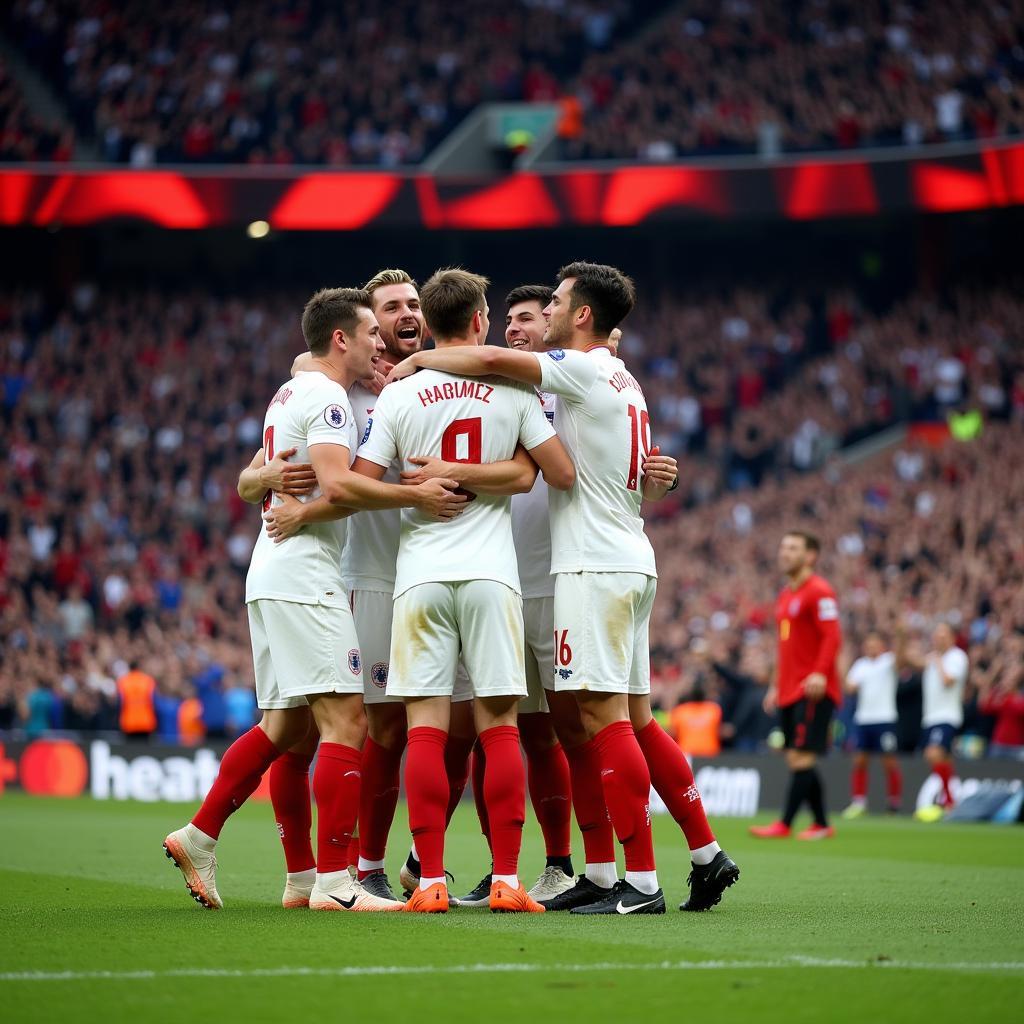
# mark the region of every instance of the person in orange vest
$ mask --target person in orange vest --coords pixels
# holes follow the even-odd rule
[[[203,706],[193,687],[186,687],[183,699],[178,711],[178,734],[180,742],[185,745],[194,746],[202,742],[207,734],[203,718]]]
[[[154,678],[141,670],[137,662],[132,661],[130,671],[118,679],[116,684],[120,700],[120,709],[119,722],[121,730],[127,738],[140,739],[147,739],[157,730],[157,719],[155,707],[155,700],[157,685]]]
[[[560,155],[563,159],[570,159],[577,155],[575,149],[582,137],[584,128],[584,109],[579,97],[573,94],[567,94],[558,101],[558,117],[556,125],[556,134],[559,141]]]
[[[695,686],[688,696],[684,696],[679,704],[670,713],[670,731],[678,744],[685,754],[696,757],[714,757],[720,753],[720,732],[722,713],[720,705],[713,701],[707,700],[701,687]]]

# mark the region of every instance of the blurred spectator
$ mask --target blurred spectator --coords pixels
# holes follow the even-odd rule
[[[142,671],[137,663],[133,662],[128,671],[116,681],[121,703],[119,722],[121,730],[128,739],[147,739],[157,730],[157,719],[155,706],[156,690],[156,679]]]
[[[1024,760],[1024,637],[1019,633],[1008,638],[978,679],[979,696],[978,707],[979,712],[994,719],[989,752],[993,756]]]
[[[187,745],[197,745],[207,736],[208,732],[204,719],[204,706],[202,702],[195,694],[194,690],[189,689],[186,696],[180,703],[177,722],[179,741]]]
[[[227,728],[229,736],[237,736],[245,732],[255,724],[259,716],[253,689],[246,686],[240,685],[240,681],[236,681],[235,685],[228,689],[225,694]]]
[[[669,718],[669,731],[685,754],[696,757],[716,757],[720,751],[721,747],[719,734],[722,718],[722,709],[716,702],[707,700],[702,689],[695,687],[689,694],[682,697],[679,704],[671,711]]]
[[[45,734],[57,725],[55,718],[55,709],[56,703],[51,687],[44,682],[40,682],[27,693],[25,702],[26,706],[24,714],[26,736],[30,739],[35,739]]]

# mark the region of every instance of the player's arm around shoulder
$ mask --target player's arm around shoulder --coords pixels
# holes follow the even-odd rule
[[[474,377],[494,375],[536,386],[541,383],[541,372],[538,359],[534,354],[488,345],[478,346],[460,345],[450,348],[429,350],[416,353],[396,365],[388,376],[388,383],[405,378],[420,369],[431,369],[456,375]]]

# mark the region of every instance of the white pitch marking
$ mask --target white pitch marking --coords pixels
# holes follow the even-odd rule
[[[641,963],[610,962],[581,964],[484,963],[406,966],[386,965],[324,967],[238,968],[188,968],[161,970],[110,971],[33,971],[0,973],[0,982],[86,981],[90,980],[135,981],[187,978],[361,977],[412,975],[456,975],[510,973],[573,973],[619,971],[710,971],[776,970],[799,967],[955,972],[1024,972],[1024,962],[973,963],[969,962],[936,963],[892,960],[854,960],[794,956],[779,960],[745,961],[668,961]]]

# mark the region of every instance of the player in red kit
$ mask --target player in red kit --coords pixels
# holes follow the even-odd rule
[[[786,759],[792,775],[781,820],[768,826],[750,828],[753,835],[763,838],[788,838],[793,820],[805,800],[813,813],[814,824],[797,836],[806,840],[829,838],[835,834],[826,817],[824,789],[815,762],[827,749],[831,719],[842,698],[836,662],[841,643],[838,606],[834,590],[814,569],[821,547],[816,537],[800,531],[791,531],[782,538],[778,564],[789,580],[777,598],[775,612],[778,634],[776,677],[765,698],[765,710],[771,714],[777,706],[785,740]]]

